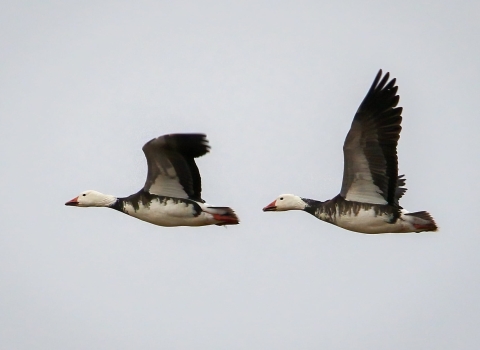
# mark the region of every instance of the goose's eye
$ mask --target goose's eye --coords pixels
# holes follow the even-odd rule
[[[83,196],[86,196],[86,194],[83,194]]]
[[[283,197],[281,197],[280,200],[283,200]]]

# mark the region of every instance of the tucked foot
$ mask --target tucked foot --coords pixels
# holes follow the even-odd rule
[[[217,214],[212,214],[215,220],[220,221],[220,223],[215,224],[219,226],[228,225],[234,225],[239,224],[239,221],[235,214],[233,212],[233,215],[228,215],[230,214],[225,215]]]
[[[410,213],[406,214],[405,216],[410,218],[411,220],[412,225],[415,229],[415,232],[432,231],[437,231],[438,229],[437,225],[432,217],[429,213],[425,211],[420,211],[422,212]]]

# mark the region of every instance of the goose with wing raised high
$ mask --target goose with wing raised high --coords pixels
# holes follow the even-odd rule
[[[395,79],[389,79],[389,72],[383,76],[380,70],[366,96],[357,111],[343,146],[344,156],[344,169],[342,187],[339,195],[325,202],[304,198],[290,194],[281,195],[262,210],[267,211],[303,210],[322,220],[348,230],[363,233],[401,233],[431,231],[437,231],[437,225],[429,213],[424,211],[410,213],[399,206],[399,200],[406,190],[404,176],[398,176],[397,144],[400,136],[402,116],[402,108],[397,106],[399,98]]]

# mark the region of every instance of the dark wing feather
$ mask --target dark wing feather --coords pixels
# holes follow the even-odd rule
[[[400,199],[405,193],[407,190],[408,189],[404,187],[402,187],[406,185],[406,182],[405,175],[399,175],[397,181],[397,188],[395,194],[396,203],[398,204]]]
[[[346,200],[378,204],[388,204],[398,206],[397,187],[398,173],[397,146],[401,130],[402,108],[396,107],[399,100],[395,79],[389,80],[389,72],[382,77],[382,71],[380,70],[366,96],[357,111],[344,144],[344,173],[341,194]]]
[[[205,134],[169,134],[154,139],[146,143],[142,148],[146,156],[148,168],[148,172],[144,190],[152,194],[182,198],[189,198],[197,201],[204,202],[201,198],[201,179],[199,171],[194,159],[208,153],[210,148]]]

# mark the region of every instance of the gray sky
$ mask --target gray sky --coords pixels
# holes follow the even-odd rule
[[[478,349],[480,322],[480,224],[478,218],[480,55],[480,5],[472,1],[339,1],[247,1],[145,1],[116,2],[96,1],[56,2],[3,1],[0,13],[0,142],[2,199],[0,203],[0,349]],[[361,235],[328,225],[303,212],[263,213],[260,209],[284,192],[325,201],[339,193],[343,168],[342,145],[354,114],[380,67],[397,77],[404,119],[399,148],[400,172],[406,174],[408,191],[401,203],[410,211],[429,210],[440,226],[440,232],[415,235]],[[213,151],[197,161],[203,180],[203,196],[209,203],[234,207],[243,222],[237,227],[159,228],[108,209],[81,209],[65,207],[63,203],[87,188],[123,197],[142,188],[147,168],[141,148],[148,139],[172,132],[205,132]]]

